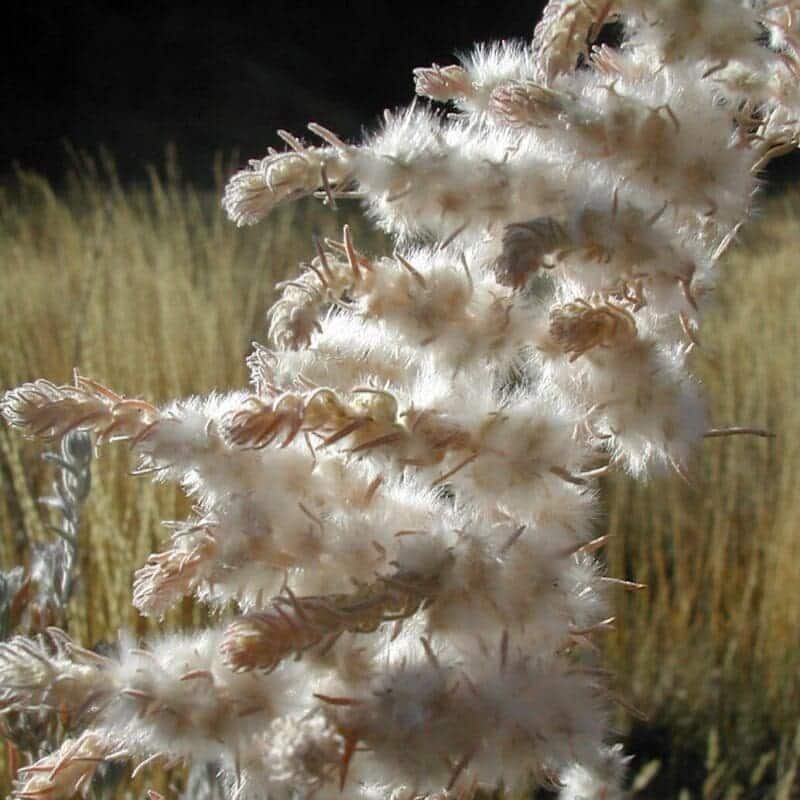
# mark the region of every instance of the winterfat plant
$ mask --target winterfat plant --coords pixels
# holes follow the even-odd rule
[[[89,433],[73,429],[61,440],[58,453],[46,451],[42,458],[58,468],[52,484],[52,495],[40,499],[40,503],[53,509],[53,523],[48,526],[55,536],[53,541],[32,543],[28,567],[18,566],[7,572],[0,572],[0,642],[7,640],[14,632],[35,635],[54,625],[65,627],[68,621],[69,604],[78,576],[79,537],[82,512],[91,484],[92,437]],[[13,777],[21,754],[38,757],[49,754],[64,736],[58,719],[45,709],[20,709],[16,712],[6,708],[0,720],[0,736],[7,741],[7,755],[9,768]]]
[[[40,498],[39,503],[54,510],[54,522],[47,526],[54,535],[54,541],[33,544],[27,569],[19,566],[7,572],[0,572],[0,641],[6,640],[14,629],[37,634],[52,625],[66,626],[69,603],[76,580],[80,524],[82,510],[91,486],[91,463],[93,446],[90,434],[79,430],[72,430],[65,434],[59,445],[59,452],[44,452],[42,459],[57,466],[56,477],[52,484],[52,495]]]
[[[349,144],[320,125],[308,125],[318,145],[280,131],[286,150],[273,150],[230,179],[222,205],[237,225],[256,224],[281,203],[312,195],[330,205],[357,196],[396,246],[383,256],[364,253],[346,226],[340,240],[318,241],[269,313],[270,348],[256,346],[250,358],[251,389],[154,405],[77,375],[72,386],[37,380],[5,394],[4,419],[28,436],[54,440],[73,430],[92,431],[98,444],[127,441],[140,474],[178,482],[196,505],[191,518],[169,524],[170,541],[136,573],[132,600],[142,614],[158,617],[186,596],[238,614],[196,634],[166,635],[142,647],[124,636],[114,657],[91,653],[56,630],[36,639],[14,638],[0,650],[0,708],[59,709],[79,734],[23,773],[17,796],[60,798],[85,788],[101,760],[218,763],[232,797],[471,798],[480,787],[524,788],[530,780],[561,788],[565,798],[612,798],[620,793],[625,759],[609,737],[608,710],[619,699],[593,657],[596,639],[614,626],[611,592],[640,586],[603,574],[598,478],[616,468],[641,479],[670,468],[688,477],[692,451],[704,437],[763,431],[712,427],[700,389],[687,366],[720,258],[748,218],[764,165],[799,144],[800,3],[730,0],[552,0],[530,41],[481,45],[458,65],[415,70],[416,93],[448,106],[443,112],[420,101],[393,113],[361,144]],[[619,46],[594,44],[612,21],[621,32]]]

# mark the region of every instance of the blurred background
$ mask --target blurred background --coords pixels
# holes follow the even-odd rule
[[[313,119],[352,139],[373,126],[384,108],[406,104],[412,96],[411,68],[436,62],[446,64],[477,41],[530,35],[543,3],[426,2],[241,3],[234,9],[147,3],[125,10],[79,0],[70,4],[29,3],[6,19],[0,139],[0,391],[38,377],[68,383],[73,366],[123,393],[155,401],[245,385],[244,359],[254,339],[265,341],[263,316],[273,297],[273,285],[311,253],[310,232],[334,234],[349,220],[362,249],[379,253],[385,244],[352,207],[334,213],[307,202],[283,210],[256,229],[238,230],[224,219],[219,204],[222,183],[235,168],[277,143],[276,127],[301,133]],[[609,574],[648,584],[648,592],[619,595],[617,630],[605,642],[606,657],[617,673],[615,691],[625,706],[614,722],[633,759],[629,779],[634,796],[702,800],[800,796],[800,405],[800,322],[798,157],[774,161],[755,221],[724,260],[716,308],[706,323],[693,364],[711,399],[716,424],[769,427],[776,440],[730,439],[708,441],[696,458],[691,486],[669,477],[642,487],[620,476],[606,482]],[[109,648],[121,626],[145,637],[155,629],[130,606],[131,575],[167,537],[159,520],[181,518],[188,510],[176,491],[130,478],[125,449],[109,449],[90,462],[91,487],[76,506],[78,538],[71,569],[75,578],[60,608],[42,608],[29,572],[54,556],[52,527],[70,526],[69,510],[40,504],[58,478],[58,464],[41,459],[41,449],[0,427],[0,637],[57,621],[90,648]],[[21,719],[0,729],[7,741],[0,765],[0,791],[36,747],[65,734],[40,720]],[[204,624],[204,611],[186,603],[163,622],[172,628]],[[96,797],[143,796],[111,772],[96,790]],[[170,786],[148,777],[146,785],[181,793],[186,778],[176,773]]]

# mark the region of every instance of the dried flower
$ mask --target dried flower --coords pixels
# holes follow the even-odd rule
[[[66,800],[78,794],[84,797],[88,794],[92,778],[100,765],[108,759],[118,758],[123,756],[112,743],[91,732],[86,732],[76,739],[66,739],[56,751],[30,766],[20,768],[19,772],[21,776],[12,792],[12,796],[21,800]]]
[[[25,384],[17,389],[7,392],[2,401],[2,413],[9,424],[19,428],[28,436],[48,440],[59,440],[72,430],[91,430],[96,432],[99,441],[132,439],[144,434],[157,419],[155,407],[141,401],[127,399],[110,391],[105,386],[76,374],[74,386],[57,386],[45,380]]]
[[[495,265],[495,272],[499,283],[518,289],[525,285],[529,277],[539,269],[546,266],[544,259],[548,255],[566,246],[569,242],[567,234],[563,227],[554,219],[546,217],[523,223],[516,223],[507,227],[503,233],[502,252]]]
[[[596,301],[590,302],[580,298],[562,306],[554,306],[550,312],[550,333],[554,340],[573,361],[595,347],[621,347],[631,342],[636,337],[636,322],[633,314],[621,307],[606,301]]]
[[[472,85],[467,72],[464,68],[456,65],[444,67],[435,64],[430,67],[414,69],[415,89],[417,94],[441,102],[446,102],[451,99],[459,97],[468,97],[472,92]]]
[[[254,613],[236,619],[227,629],[221,646],[226,662],[233,670],[274,669],[288,654],[298,654],[325,641],[332,644],[343,632],[372,633],[385,621],[400,621],[413,615],[424,602],[432,599],[436,591],[436,579],[421,580],[418,576],[395,575],[391,577],[382,577],[370,584],[365,584],[349,595],[331,595],[316,597],[295,597],[290,591],[286,596],[275,598],[269,611]]]

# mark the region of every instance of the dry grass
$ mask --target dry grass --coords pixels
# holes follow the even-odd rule
[[[711,759],[717,769],[726,761],[730,773],[718,776],[720,783],[740,781],[744,790],[761,755],[772,751],[774,761],[762,780],[779,776],[789,782],[798,762],[794,738],[800,722],[800,420],[800,281],[800,231],[800,194],[773,199],[759,220],[720,267],[720,284],[694,364],[710,398],[716,426],[754,424],[777,433],[775,441],[745,437],[706,440],[696,460],[691,488],[675,476],[643,487],[617,478],[609,489],[609,530],[614,536],[609,556],[611,574],[626,574],[650,586],[646,593],[621,598],[619,631],[610,646],[612,659],[621,675],[620,686],[630,688],[629,698],[658,724],[642,730],[641,749],[659,748],[658,736],[668,735],[672,754],[671,774],[665,766],[661,778],[673,790],[710,773],[703,761],[709,736],[722,755]]]
[[[143,186],[121,188],[109,163],[100,168],[87,159],[59,195],[37,175],[22,174],[0,199],[0,389],[38,377],[69,383],[73,367],[125,393],[158,402],[194,393],[241,387],[248,382],[244,361],[253,339],[263,335],[263,317],[278,277],[311,252],[310,229],[327,235],[337,233],[342,220],[309,205],[288,209],[257,230],[238,230],[225,220],[214,194],[197,192],[182,184],[173,164],[164,179],[151,169]],[[130,604],[131,575],[164,536],[159,520],[177,518],[186,511],[177,491],[127,477],[128,461],[124,448],[107,448],[99,458],[87,510],[82,551],[84,580],[76,600],[73,633],[89,644],[110,639],[121,625],[144,633],[146,626]],[[22,558],[28,542],[45,538],[43,510],[35,504],[48,479],[38,448],[0,426],[0,528],[6,533],[0,542],[0,566],[7,567]],[[171,622],[190,620],[187,608]]]
[[[800,330],[798,267],[800,200],[787,198],[771,203],[766,216],[722,267],[725,276],[695,364],[712,397],[716,423],[766,425],[778,434],[777,440],[729,439],[707,441],[697,461],[692,488],[668,478],[644,488],[620,477],[609,485],[610,570],[650,585],[649,592],[619,597],[620,623],[608,650],[620,674],[620,692],[651,716],[651,723],[634,725],[630,741],[640,754],[635,771],[653,757],[665,760],[648,788],[670,796],[686,785],[710,798],[732,793],[738,781],[745,796],[762,796],[767,785],[790,788],[798,762],[794,735],[800,718],[800,591],[800,455],[800,375],[797,343]],[[184,187],[172,167],[162,179],[152,171],[143,186],[121,188],[109,167],[99,170],[87,162],[58,195],[38,177],[24,174],[0,199],[0,390],[39,376],[67,382],[73,366],[123,392],[156,400],[245,384],[244,360],[251,339],[263,337],[263,317],[275,280],[312,251],[308,231],[334,233],[343,218],[306,204],[286,211],[255,230],[239,231],[224,220],[214,197]],[[112,640],[119,626],[148,631],[130,604],[131,574],[165,536],[159,521],[186,512],[177,492],[128,477],[125,449],[110,448],[97,461],[83,534],[82,576],[72,619],[72,632],[88,645]],[[44,512],[35,504],[48,478],[37,448],[0,428],[0,567],[22,560],[28,542],[46,537]],[[168,618],[167,624],[188,625],[198,613],[187,605]],[[377,247],[380,238],[361,227],[360,244]],[[751,775],[764,754],[763,775]]]

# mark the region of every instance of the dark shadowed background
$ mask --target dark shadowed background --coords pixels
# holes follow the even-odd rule
[[[73,3],[35,3],[15,13],[14,24],[6,27],[7,53],[14,52],[2,83],[6,122],[0,131],[0,173],[6,173],[15,161],[57,179],[66,164],[65,139],[80,149],[94,150],[102,143],[114,154],[124,175],[134,173],[144,161],[162,162],[166,143],[175,143],[185,173],[196,180],[209,180],[213,153],[238,151],[242,158],[263,154],[279,126],[300,133],[312,118],[351,138],[358,136],[363,125],[372,126],[383,109],[406,104],[413,95],[411,68],[433,62],[450,63],[458,51],[468,50],[475,41],[530,36],[543,2],[485,4],[476,0],[431,0],[425,3],[363,2],[308,3],[274,0],[208,8],[156,3],[137,4],[126,10],[115,10],[103,3],[80,0]]]
[[[346,137],[357,138],[363,126],[372,127],[383,109],[406,104],[412,96],[411,68],[432,63],[451,63],[456,53],[470,49],[474,42],[517,37],[529,38],[545,2],[486,3],[475,0],[430,0],[426,2],[298,2],[274,0],[213,7],[142,3],[121,10],[107,3],[78,0],[72,3],[30,3],[4,19],[7,60],[2,82],[3,124],[0,128],[0,177],[16,163],[42,172],[57,183],[68,163],[65,142],[93,153],[102,144],[114,155],[123,177],[136,177],[145,162],[162,163],[167,144],[175,143],[184,174],[196,182],[209,183],[214,153],[237,154],[239,161],[264,154],[268,145],[276,143],[275,128],[303,132],[307,121],[317,120]],[[783,160],[774,167],[771,180],[794,175],[793,163]]]

